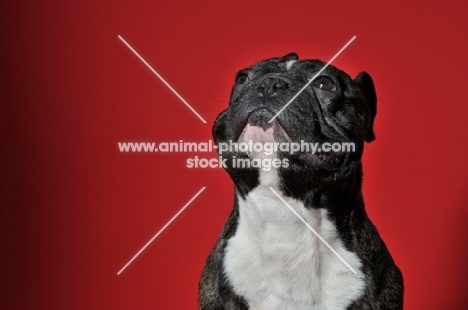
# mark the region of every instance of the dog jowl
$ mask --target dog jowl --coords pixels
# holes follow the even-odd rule
[[[374,141],[373,123],[376,112],[376,96],[372,79],[367,73],[363,72],[353,79],[339,69],[329,66],[281,113],[277,114],[325,64],[317,60],[299,60],[296,54],[292,53],[282,57],[265,60],[238,72],[232,91],[229,107],[218,116],[213,127],[214,139],[218,146],[232,144],[229,148],[220,147],[220,155],[225,159],[227,171],[235,184],[234,206],[218,240],[208,258],[200,281],[199,296],[199,310],[235,310],[239,309],[274,310],[403,309],[403,280],[400,272],[376,229],[367,216],[361,191],[362,175],[361,157],[365,142]],[[232,147],[233,143],[265,146],[297,143],[321,145],[353,145],[353,150],[318,150],[302,149],[292,152],[277,146],[266,152],[259,149]],[[260,164],[270,163],[268,167],[247,164],[256,160]],[[246,164],[238,165],[239,158]]]

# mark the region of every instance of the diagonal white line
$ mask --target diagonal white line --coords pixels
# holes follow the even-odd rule
[[[357,272],[339,255],[322,237],[304,220],[287,202],[271,187],[268,188],[287,206],[304,224],[321,240],[319,241],[321,241],[346,265],[354,274],[357,274]]]
[[[152,239],[145,244],[141,250],[133,256],[133,258],[116,274],[119,275],[145,250],[165,229],[189,206],[199,195],[200,195],[202,191],[206,189],[206,187],[202,187],[199,192],[182,207],[177,214],[176,214],[168,221],[166,225],[160,229]]]
[[[342,53],[344,49],[345,49],[355,40],[356,36],[352,36],[354,37],[350,40],[349,40],[347,44],[341,48],[341,50],[337,52],[329,62],[311,79],[299,90],[297,94],[292,97],[279,112],[278,112],[270,119],[268,123],[270,123],[275,119],[303,92],[320,74]]]
[[[207,123],[192,107],[186,100],[182,98],[176,90],[157,72],[139,55],[133,47],[129,44],[119,35],[118,36],[118,37],[135,55],[153,72],[170,90],[188,107],[202,122],[206,124]]]

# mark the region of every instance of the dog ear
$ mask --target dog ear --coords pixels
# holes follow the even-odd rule
[[[288,61],[292,60],[296,61],[300,59],[299,58],[297,54],[293,52],[290,53],[282,57],[281,58],[282,61]]]
[[[279,58],[279,66],[286,69],[287,70],[289,70],[294,63],[298,61],[299,58],[297,54],[293,52]]]
[[[372,79],[370,75],[365,72],[361,72],[356,76],[355,81],[360,88],[364,96],[370,112],[370,121],[369,125],[365,139],[366,143],[375,140],[375,136],[373,128],[373,125],[376,114],[376,107],[377,99],[374,84]]]

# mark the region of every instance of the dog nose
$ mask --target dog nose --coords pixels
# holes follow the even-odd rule
[[[265,96],[276,96],[278,91],[284,90],[289,88],[289,86],[288,82],[283,79],[279,77],[266,77],[261,83],[258,87],[258,91],[260,95]]]

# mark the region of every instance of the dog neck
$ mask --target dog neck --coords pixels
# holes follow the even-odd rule
[[[364,285],[362,272],[360,271],[361,263],[355,254],[350,250],[353,246],[351,238],[344,238],[343,234],[349,233],[351,228],[344,218],[349,219],[348,216],[337,218],[329,209],[322,206],[308,207],[299,199],[285,195],[280,178],[275,170],[259,172],[259,184],[245,196],[236,193],[236,203],[233,213],[237,220],[227,247],[224,268],[230,283],[238,294],[245,297],[252,309],[272,308],[290,310],[313,306],[313,309],[341,309],[360,296],[363,292]],[[358,273],[354,274],[332,253],[324,245],[309,229],[310,227],[329,244],[336,248]],[[322,193],[328,207],[338,208],[337,202],[346,203],[341,199],[330,199]],[[341,292],[332,298],[325,293],[332,288]],[[340,274],[340,283],[336,279],[336,274]],[[348,185],[341,190],[351,190]],[[301,289],[290,290],[296,286]],[[263,271],[259,273],[260,266]]]

